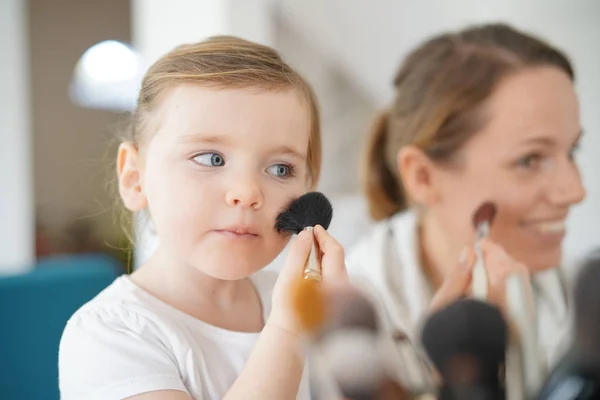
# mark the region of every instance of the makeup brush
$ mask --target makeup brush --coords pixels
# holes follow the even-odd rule
[[[295,311],[300,325],[305,331],[314,333],[323,323],[325,319],[324,295],[319,284],[321,280],[321,264],[320,249],[312,231],[315,225],[321,225],[325,230],[329,227],[333,213],[332,206],[329,200],[320,192],[309,192],[291,202],[287,209],[281,212],[276,218],[275,229],[278,233],[290,235],[299,233],[305,229],[310,230],[312,237],[312,247],[304,266],[303,273],[292,289],[292,306]]]
[[[475,244],[476,262],[473,269],[472,282],[472,290],[474,298],[482,300],[487,300],[488,284],[488,279],[483,256],[482,251],[479,244],[480,240],[488,236],[490,231],[491,226],[497,211],[496,205],[492,202],[484,202],[477,210],[474,214],[472,220],[473,225],[476,231],[476,240]]]
[[[331,203],[321,192],[309,192],[291,202],[288,208],[277,216],[275,227],[278,233],[287,234],[297,234],[306,229],[311,230],[317,225],[321,225],[324,229],[328,228],[332,218],[333,212]],[[305,266],[304,273],[304,279],[321,280],[320,259],[320,250],[317,242],[313,237],[313,246]]]
[[[327,321],[313,344],[312,367],[317,367],[317,371],[313,369],[314,387],[320,399],[342,398],[353,400],[403,400],[409,398],[409,394],[392,375],[389,369],[388,353],[382,342],[382,329],[375,305],[359,289],[349,285],[336,288],[328,293],[326,300],[327,308]]]
[[[329,374],[346,399],[362,398],[369,394],[366,398],[373,398],[383,374],[381,356],[378,348],[379,340],[379,323],[374,305],[359,291],[353,287],[339,288],[330,293],[327,300],[328,310],[328,320],[318,337],[315,344],[315,359],[319,360],[327,367]],[[360,364],[356,364],[356,360],[360,360]]]
[[[504,366],[508,334],[508,327],[500,309],[488,303],[473,299],[461,299],[434,313],[426,320],[421,333],[421,341],[427,354],[443,378],[443,384],[439,392],[439,400],[499,400],[506,399],[501,377]]]
[[[582,266],[577,278],[573,294],[574,322],[574,338],[571,348],[563,358],[552,371],[540,392],[538,399],[543,400],[569,399],[580,400],[600,399],[600,292],[597,287],[600,282],[600,251],[590,255]]]

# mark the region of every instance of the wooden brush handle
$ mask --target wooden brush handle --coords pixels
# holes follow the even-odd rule
[[[488,296],[488,278],[483,257],[483,254],[480,247],[477,242],[475,245],[476,258],[476,262],[473,268],[472,281],[472,293],[474,298],[479,300],[486,301]]]
[[[312,240],[313,244],[308,258],[305,265],[304,272],[304,280],[314,280],[321,281],[321,272],[320,253],[320,249],[316,240],[314,236],[312,227],[308,227],[307,230],[309,230],[312,236]]]

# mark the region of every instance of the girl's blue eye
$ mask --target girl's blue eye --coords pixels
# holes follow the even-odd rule
[[[286,178],[292,176],[292,167],[288,165],[284,164],[274,164],[267,169],[268,173],[269,173],[274,176],[280,178]]]
[[[193,160],[199,164],[206,166],[216,167],[223,166],[225,162],[222,156],[216,153],[204,153],[194,157]]]

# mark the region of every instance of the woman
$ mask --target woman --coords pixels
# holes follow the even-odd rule
[[[428,366],[418,360],[410,344],[418,342],[419,323],[432,307],[439,307],[469,293],[474,254],[475,231],[472,222],[474,212],[486,201],[493,201],[497,208],[489,239],[482,242],[492,301],[504,308],[504,283],[508,275],[515,272],[529,276],[535,300],[541,347],[550,363],[559,355],[568,321],[564,282],[557,267],[561,261],[561,242],[565,233],[565,220],[571,206],[583,200],[586,195],[573,157],[581,135],[578,101],[573,86],[574,74],[570,62],[563,53],[540,40],[501,23],[474,27],[432,38],[413,51],[404,61],[395,79],[396,99],[377,122],[369,140],[363,171],[364,185],[372,217],[379,221],[363,240],[348,254],[347,267],[356,283],[366,287],[376,296],[399,350],[404,351],[402,378],[410,388],[428,386],[432,375]],[[415,363],[406,360],[411,355]]]

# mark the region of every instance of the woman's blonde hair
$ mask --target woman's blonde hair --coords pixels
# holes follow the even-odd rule
[[[405,145],[415,145],[436,162],[450,162],[463,145],[484,126],[487,120],[483,106],[501,80],[521,69],[540,66],[552,66],[561,70],[574,81],[574,73],[568,58],[561,52],[539,39],[503,24],[490,24],[466,28],[458,32],[447,33],[431,38],[409,54],[402,64],[394,80],[396,92],[395,99],[390,108],[381,114],[374,124],[365,149],[361,174],[362,185],[368,200],[371,217],[377,220],[384,219],[409,207],[409,203],[400,178],[397,163],[398,152]]]

